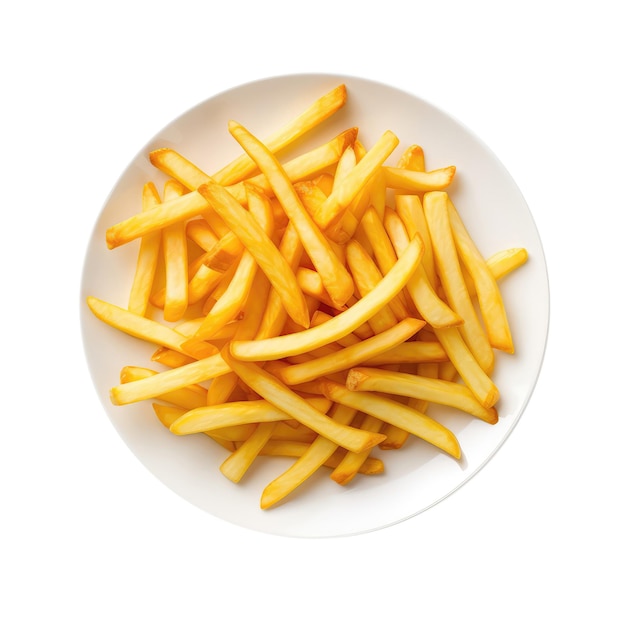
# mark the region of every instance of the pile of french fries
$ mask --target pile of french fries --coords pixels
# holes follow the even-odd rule
[[[338,85],[268,138],[259,139],[241,124],[231,120],[227,130],[242,149],[241,156],[211,175],[171,148],[152,150],[150,162],[167,178],[161,193],[152,181],[144,184],[140,210],[105,232],[108,249],[139,241],[137,263],[127,304],[120,306],[89,295],[88,306],[100,320],[153,346],[152,360],[158,369],[127,365],[109,394],[114,405],[150,401],[159,421],[175,435],[206,434],[225,452],[220,472],[236,484],[262,455],[293,457],[293,464],[264,488],[259,501],[263,510],[277,505],[324,466],[337,484],[346,485],[358,475],[383,474],[384,461],[372,455],[373,450],[398,450],[413,436],[457,460],[463,455],[455,433],[427,414],[429,405],[442,405],[495,425],[499,392],[493,381],[496,351],[515,351],[498,281],[528,260],[525,248],[507,249],[487,259],[480,254],[448,192],[456,173],[455,165],[427,171],[423,147],[411,144],[389,163],[401,140],[389,130],[369,147],[360,142],[358,128],[351,128],[290,160],[280,154],[344,106],[348,96],[345,85]]]

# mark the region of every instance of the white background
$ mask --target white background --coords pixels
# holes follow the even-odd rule
[[[624,624],[624,460],[624,338],[623,323],[625,123],[623,20],[615,2],[379,2],[190,2],[110,2],[97,4],[62,1],[24,3],[1,9],[2,96],[0,100],[1,231],[2,427],[0,434],[0,624],[219,624],[223,623],[324,624]],[[551,285],[551,327],[545,362],[536,390],[516,430],[491,462],[462,489],[424,514],[384,530],[344,539],[286,539],[241,529],[199,511],[161,485],[130,453],[108,421],[86,371],[78,319],[79,284],[86,243],[98,213],[121,172],[147,140],[172,119],[217,92],[257,78],[297,72],[333,72],[375,79],[412,92],[459,119],[489,145],[516,180],[532,211],[544,244]]]

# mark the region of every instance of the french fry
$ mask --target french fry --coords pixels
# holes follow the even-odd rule
[[[296,278],[299,286],[304,294],[313,297],[319,301],[333,308],[335,304],[327,292],[325,288],[321,277],[317,271],[304,267],[299,267],[296,272]],[[342,306],[341,309],[345,310],[346,306]]]
[[[141,240],[133,282],[129,298],[128,310],[139,315],[145,316],[149,302],[157,267],[161,243],[161,233],[157,231],[145,236]],[[145,183],[142,194],[142,211],[148,211],[160,203],[160,197],[154,183]]]
[[[209,294],[212,290],[216,288],[223,278],[223,273],[212,269],[202,263],[191,277],[188,286],[188,302],[190,305],[198,303]]]
[[[161,364],[170,368],[175,368],[192,362],[197,360],[169,348],[160,347],[152,354],[151,361]]]
[[[492,372],[494,365],[494,353],[471,300],[461,269],[460,261],[457,253],[448,210],[448,194],[444,192],[430,192],[424,195],[424,210],[433,246],[433,250],[438,273],[448,302],[453,310],[463,319],[463,324],[459,328],[462,337],[479,364],[487,374]]]
[[[302,457],[309,450],[310,445],[304,442],[292,441],[282,441],[270,439],[258,455],[267,456]],[[377,458],[368,457],[359,469],[359,473],[365,475],[377,475],[384,472],[384,464],[382,460]],[[336,449],[323,463],[323,467],[336,468],[346,453],[340,449]]]
[[[342,485],[347,485],[357,474],[369,456],[370,450],[357,453],[348,451],[340,462],[331,474],[331,479]],[[359,427],[375,432],[381,431],[386,424],[380,420],[370,415],[365,415]]]
[[[177,222],[166,227],[162,231],[162,240],[166,281],[163,313],[165,321],[178,321],[183,317],[188,305],[188,270],[186,227],[184,222]],[[165,182],[164,191],[164,202],[179,197],[185,193],[185,188],[175,180],[171,179]]]
[[[201,219],[192,219],[186,223],[186,233],[187,237],[206,252],[212,249],[217,243],[219,239],[204,219],[200,218]]]
[[[115,405],[124,405],[158,397],[163,394],[180,389],[189,385],[209,381],[217,376],[227,373],[231,370],[219,353],[213,355],[176,368],[160,372],[149,378],[123,383],[114,387],[110,391],[111,402]]]
[[[263,273],[257,272],[251,289],[243,319],[237,323],[233,335],[229,339],[245,340],[253,338],[258,330],[260,320],[265,310],[270,291],[270,282]],[[207,395],[207,404],[212,405],[224,403],[229,399],[237,387],[239,380],[238,376],[232,371],[212,379]]]
[[[189,410],[205,405],[207,389],[199,385],[189,385],[189,386],[165,393],[155,398],[155,399],[170,403],[180,408]],[[141,380],[155,375],[159,372],[146,368],[131,366],[125,366],[120,373],[120,383],[126,383],[137,380]]]
[[[409,279],[406,286],[406,292],[413,302],[420,315],[433,327],[441,327],[458,326],[463,323],[462,317],[450,308],[447,303],[442,300],[436,292],[426,273],[425,267],[420,265]],[[406,247],[410,240],[406,232],[399,228],[389,229],[389,235],[396,252],[399,256]],[[423,240],[418,232],[414,237],[418,237],[424,250]]]
[[[453,236],[460,258],[472,279],[490,344],[494,348],[510,353],[514,353],[514,347],[506,312],[500,291],[494,276],[466,228],[455,206],[448,196],[447,204],[451,227]]]
[[[233,231],[228,231],[209,249],[203,261],[205,265],[217,271],[222,272],[226,271],[232,264],[237,262],[243,253],[245,247]]]
[[[323,386],[325,395],[335,402],[352,408],[394,425],[437,447],[456,459],[461,459],[461,450],[457,438],[451,431],[433,419],[394,400],[369,392],[348,390],[345,386],[331,381],[326,381]]]
[[[410,170],[422,172],[426,171],[424,151],[422,147],[416,144],[413,144],[404,150],[398,162],[397,167]]]
[[[254,429],[254,425],[245,425],[242,426],[219,429],[204,434],[216,442],[228,451],[233,452],[237,449],[235,442],[250,436]],[[185,412],[186,409],[153,403],[152,407],[156,416],[165,428],[170,429],[171,424]]]
[[[237,269],[223,294],[211,309],[195,334],[195,338],[204,339],[210,339],[228,323],[232,321],[243,308],[250,292],[255,278],[258,266],[255,258],[246,248],[243,252],[238,264]],[[248,186],[248,211],[257,222],[269,239],[273,233],[273,216],[270,205],[266,198],[251,186]]]
[[[499,392],[495,384],[478,362],[471,351],[465,343],[458,328],[454,327],[434,329],[435,335],[459,374],[466,384],[472,391],[480,403],[486,408],[494,406],[499,398]]]
[[[307,401],[291,390],[274,376],[265,371],[256,364],[238,361],[229,354],[227,350],[223,350],[222,355],[225,361],[249,387],[261,396],[302,424],[312,429],[320,435],[349,450],[360,451],[373,447],[382,441],[385,437],[376,434],[339,424],[331,419],[325,414],[311,406]]]
[[[466,387],[458,383],[435,379],[430,377],[373,368],[359,367],[350,370],[346,382],[346,387],[353,391],[376,391],[397,396],[420,399],[429,402],[456,408],[491,424],[497,423],[498,417],[496,409],[492,407],[487,409],[477,401],[473,393]]]
[[[356,166],[357,160],[353,146],[348,146],[338,160],[335,170],[333,184],[333,189],[337,189],[338,187],[343,181],[351,170]],[[327,194],[324,200],[329,196]]]
[[[290,420],[292,416],[265,399],[223,403],[222,405],[202,406],[189,410],[178,418],[170,427],[171,432],[177,435],[185,435],[211,431],[215,429],[240,425],[282,421]],[[325,397],[315,397],[301,400],[309,407],[321,413],[328,411],[331,404]]]
[[[136,314],[116,305],[99,299],[93,296],[89,296],[86,301],[90,309],[97,318],[111,326],[127,334],[159,346],[165,346],[194,358],[202,358],[216,353],[215,347],[205,342],[198,342],[193,346],[184,347],[188,338],[167,326],[155,321]]]
[[[308,382],[329,374],[345,370],[374,357],[400,344],[418,332],[424,325],[424,321],[411,318],[406,318],[387,330],[380,333],[367,340],[322,357],[301,364],[288,366],[280,371],[279,378],[289,386],[304,382]]]
[[[149,159],[152,165],[168,176],[178,181],[190,191],[195,191],[200,186],[211,180],[211,177],[189,160],[175,150],[168,148],[160,148],[149,152]]]
[[[267,305],[262,315],[255,338],[259,339],[276,336],[281,332],[287,319],[287,314],[281,300],[279,292],[272,288],[267,298]],[[289,222],[285,229],[279,245],[279,251],[290,267],[295,272],[299,263],[304,249],[302,243],[292,222]]]
[[[209,209],[209,205],[206,199],[200,194],[196,192],[191,192],[157,205],[149,211],[138,213],[108,228],[106,232],[106,242],[109,249],[113,249],[166,227],[193,217],[196,217]]]
[[[320,275],[330,296],[339,307],[346,303],[353,292],[353,283],[349,274],[337,257],[332,248],[304,207],[283,168],[271,152],[255,137],[241,125],[231,121],[229,125],[229,130],[233,136],[251,156],[268,179],[285,212],[294,225],[305,249]]]
[[[528,251],[524,248],[511,248],[496,253],[487,259],[487,265],[497,281],[503,278],[511,272],[525,264],[528,259]]]
[[[345,150],[352,146],[358,133],[358,128],[351,128],[344,131],[329,141],[305,153],[284,162],[283,168],[288,180],[295,184],[304,180],[308,180],[314,176],[323,176],[325,170],[335,165]],[[253,184],[271,197],[273,193],[272,185],[265,174],[261,173],[248,179],[247,182]],[[226,189],[241,203],[245,202],[245,195],[244,184],[246,180],[226,187]]]
[[[343,84],[334,88],[317,100],[308,108],[265,140],[264,142],[273,153],[278,152],[294,142],[327,119],[345,105],[347,98],[347,90]],[[213,178],[222,185],[227,185],[248,177],[255,167],[256,163],[245,154],[239,157],[216,173]]]
[[[200,187],[199,191],[215,208],[254,258],[258,265],[266,275],[276,290],[280,293],[282,302],[289,315],[297,323],[305,327],[309,326],[309,315],[304,296],[299,288],[294,274],[291,268],[272,241],[252,215],[233,199],[224,188],[217,184],[210,183]]]
[[[233,482],[238,483],[268,442],[275,428],[275,424],[271,423],[262,423],[257,425],[255,431],[221,464],[220,469],[223,475]]]
[[[261,509],[267,509],[274,506],[301,485],[319,469],[337,451],[338,445],[334,442],[319,435],[310,445],[307,450],[293,465],[267,485],[263,491],[260,503]],[[356,414],[356,410],[336,404],[331,410],[331,418],[338,425],[348,427]]]
[[[424,244],[423,266],[430,283],[435,289],[439,284],[439,280],[436,273],[431,240],[423,209],[423,206],[419,196],[415,194],[406,195],[398,193],[395,197],[395,213],[401,220],[406,230],[409,239],[413,237],[417,234],[421,237]],[[386,227],[390,226],[388,217]]]
[[[322,324],[291,335],[272,337],[260,340],[246,341],[232,341],[230,349],[232,356],[236,359],[244,361],[262,361],[282,358],[312,350],[333,341],[337,340],[358,328],[380,310],[401,291],[418,266],[420,261],[423,248],[419,239],[413,239],[399,258],[397,263],[375,288],[349,308]]]
[[[324,230],[330,228],[340,221],[349,205],[372,177],[377,173],[379,169],[399,143],[398,137],[390,131],[385,131],[372,148],[358,162],[333,189],[331,193],[325,202],[314,215],[313,218],[320,228]]]
[[[381,280],[382,274],[373,260],[362,246],[355,240],[351,240],[346,247],[346,260],[353,277],[357,290],[362,297],[371,291]],[[409,312],[399,298],[402,292],[396,296],[388,304],[371,318],[368,322],[375,332],[379,332],[390,327],[397,321],[409,316]]]
[[[394,189],[412,193],[444,190],[451,184],[456,172],[456,166],[450,166],[426,172],[422,172],[394,167],[384,166],[383,170],[387,187]]]
[[[443,362],[448,360],[448,355],[440,343],[435,341],[428,341],[414,340],[412,341],[407,341],[376,356],[370,357],[362,363],[369,366],[414,363],[431,362]]]
[[[114,328],[154,345],[151,360],[166,370],[126,365],[120,370],[119,383],[110,389],[111,404],[122,405],[150,400],[158,420],[176,436],[205,434],[227,452],[219,468],[224,477],[238,484],[260,456],[279,455],[295,459],[291,466],[264,487],[259,506],[265,510],[283,502],[322,467],[331,468],[330,479],[343,486],[352,482],[357,474],[381,474],[386,466],[370,455],[375,446],[389,454],[414,436],[457,460],[463,455],[454,432],[426,413],[440,405],[494,425],[498,420],[499,391],[492,377],[495,349],[513,353],[511,334],[498,282],[529,259],[525,248],[511,248],[483,258],[448,193],[457,171],[454,165],[428,171],[421,145],[407,146],[394,166],[385,163],[400,143],[393,131],[385,131],[369,150],[353,127],[295,157],[279,159],[278,154],[344,106],[348,91],[340,84],[262,142],[238,122],[228,122],[228,130],[244,152],[212,175],[172,147],[149,152],[152,165],[168,177],[161,200],[153,183],[144,184],[141,211],[106,229],[105,238],[108,249],[141,239],[127,310],[90,295],[86,301],[95,316]],[[162,309],[164,322],[150,319],[148,305]],[[157,258],[165,271],[155,281]]]

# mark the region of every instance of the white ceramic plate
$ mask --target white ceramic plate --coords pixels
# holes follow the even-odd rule
[[[322,537],[355,534],[382,528],[420,513],[445,498],[475,475],[502,445],[522,415],[540,372],[547,336],[549,313],[548,276],[540,239],[528,207],[514,181],[492,152],[459,122],[418,97],[388,86],[358,78],[335,75],[299,75],[270,78],[238,87],[208,99],[169,124],[144,146],[120,178],[98,217],[85,260],[82,288],[82,328],[88,365],[106,414],[130,449],[158,479],[186,500],[215,516],[249,529],[285,536]],[[261,458],[238,486],[223,477],[218,469],[226,453],[204,435],[175,437],[157,421],[148,402],[122,407],[111,406],[108,395],[124,365],[151,366],[152,348],[97,321],[83,303],[89,293],[125,307],[137,251],[137,241],[110,252],[105,245],[105,229],[139,210],[141,188],[149,179],[159,184],[164,180],[148,161],[149,150],[170,145],[211,173],[240,153],[227,130],[228,119],[236,119],[262,138],[304,109],[319,96],[342,82],[348,86],[349,103],[316,133],[316,143],[354,125],[360,127],[360,139],[368,146],[389,128],[402,140],[391,160],[396,159],[407,146],[416,142],[424,148],[429,169],[456,164],[456,180],[449,190],[477,244],[486,256],[505,248],[523,246],[529,251],[529,262],[501,283],[517,350],[514,356],[499,354],[494,378],[501,392],[499,424],[492,426],[449,410],[440,410],[432,414],[454,430],[464,451],[460,463],[414,438],[401,451],[375,453],[386,462],[385,474],[355,479],[348,487],[337,486],[323,469],[318,472],[279,506],[263,512],[258,506],[262,488],[293,461]],[[297,148],[306,149],[308,141]]]

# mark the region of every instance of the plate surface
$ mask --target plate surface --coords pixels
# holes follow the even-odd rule
[[[416,96],[379,83],[342,75],[298,75],[270,78],[238,87],[208,99],[172,122],[148,142],[124,171],[97,219],[84,263],[81,299],[82,332],[88,366],[106,414],[128,447],[159,480],[186,500],[213,515],[240,526],[277,535],[304,537],[342,536],[375,530],[417,515],[454,492],[482,468],[506,440],[523,413],[540,372],[548,333],[549,299],[547,272],[540,238],[526,202],[512,178],[491,151],[458,121]],[[459,463],[414,438],[400,451],[375,451],[387,466],[384,475],[358,478],[344,488],[334,483],[322,469],[280,505],[266,512],[259,509],[259,499],[264,486],[291,464],[290,460],[261,458],[238,486],[223,477],[218,468],[227,453],[205,436],[176,437],[164,429],[153,414],[149,401],[122,407],[111,405],[108,390],[119,382],[119,370],[127,364],[156,368],[149,360],[154,348],[110,328],[95,318],[83,303],[89,294],[125,307],[139,243],[135,242],[111,251],[105,245],[105,229],[139,211],[142,185],[151,179],[160,187],[164,178],[149,164],[148,151],[171,146],[211,174],[241,152],[227,130],[227,120],[236,119],[262,139],[342,81],[348,87],[348,104],[317,131],[311,147],[351,126],[359,126],[362,143],[370,146],[387,128],[397,134],[401,142],[389,164],[411,143],[423,146],[428,170],[456,164],[456,179],[449,191],[473,238],[485,256],[510,247],[525,247],[530,255],[527,264],[502,281],[501,286],[516,346],[516,355],[498,354],[494,379],[500,390],[499,424],[491,426],[447,409],[430,413],[455,431],[464,453]],[[298,152],[307,148],[309,140],[298,145]]]

